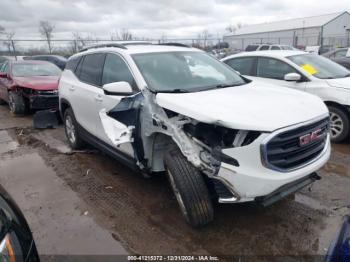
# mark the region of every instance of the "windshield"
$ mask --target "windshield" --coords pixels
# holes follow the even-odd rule
[[[290,60],[301,67],[309,73],[314,76],[321,79],[329,79],[342,78],[350,76],[350,71],[334,62],[324,57],[314,54],[303,54],[301,55],[297,55],[288,57]]]
[[[12,68],[12,72],[13,76],[18,77],[39,76],[58,76],[61,74],[61,70],[56,66],[50,63],[36,64],[26,63],[22,63],[24,64],[14,64]]]
[[[150,89],[156,92],[193,92],[213,89],[245,84],[244,79],[227,66],[209,55],[201,52],[164,52],[158,53],[136,54],[132,56],[142,74]]]

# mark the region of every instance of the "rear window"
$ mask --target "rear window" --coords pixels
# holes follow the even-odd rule
[[[269,50],[270,46],[268,45],[264,45],[260,47],[259,50]]]
[[[105,59],[105,54],[101,53],[95,53],[97,54],[92,54],[86,55],[83,61],[81,71],[79,77],[80,80],[86,83],[97,86],[101,86],[102,73]]]
[[[246,51],[256,51],[258,47],[258,45],[248,45],[245,50]]]
[[[255,57],[245,57],[243,58],[236,58],[228,60],[225,61],[225,63],[238,72],[243,75],[252,75],[252,70],[254,62]]]
[[[74,57],[68,60],[67,64],[66,65],[65,69],[70,70],[73,72],[74,72],[81,58],[81,56],[77,56],[79,57]]]

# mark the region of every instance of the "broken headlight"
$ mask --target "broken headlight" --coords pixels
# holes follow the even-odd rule
[[[206,145],[211,148],[221,148],[219,149],[237,147],[249,145],[251,143],[259,137],[261,133],[257,131],[236,130],[220,126],[203,123],[191,124],[193,123],[184,125],[184,130],[189,136],[194,137]]]

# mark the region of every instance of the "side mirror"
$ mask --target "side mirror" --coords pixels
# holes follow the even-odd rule
[[[129,83],[124,81],[119,81],[121,82],[115,82],[103,85],[103,87],[102,87],[106,95],[129,95],[133,94],[133,92],[132,88]]]
[[[289,73],[285,75],[284,78],[285,81],[300,81],[301,79],[301,75],[297,73]]]
[[[4,72],[0,72],[0,78],[8,78],[8,74]]]

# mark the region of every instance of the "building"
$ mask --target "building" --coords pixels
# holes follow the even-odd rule
[[[240,49],[244,49],[248,44],[265,43],[283,44],[290,45],[301,48],[306,46],[321,45],[339,47],[349,46],[350,39],[350,14],[347,12],[339,12],[330,14],[279,21],[267,23],[243,26],[243,27],[235,31],[233,34],[224,36],[224,41],[228,42],[232,48]]]

